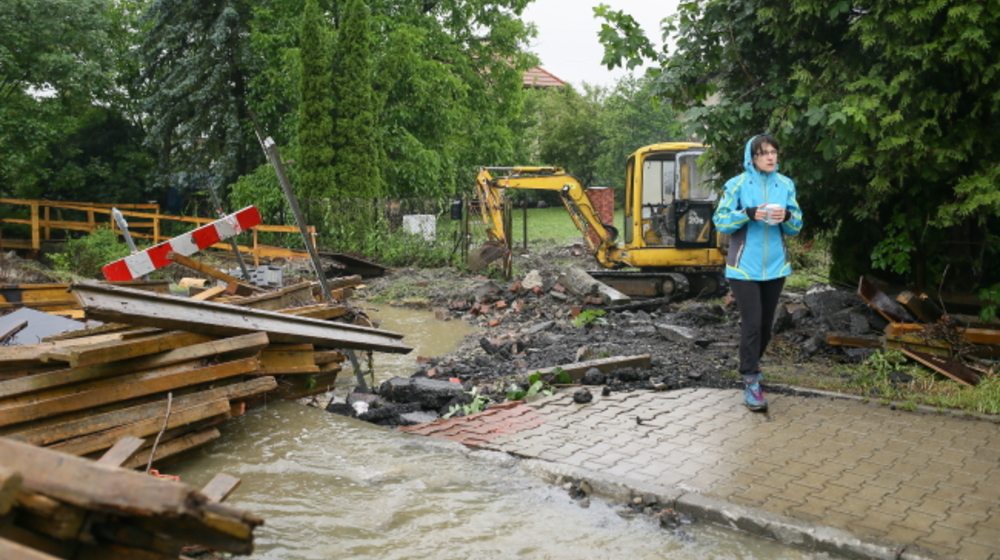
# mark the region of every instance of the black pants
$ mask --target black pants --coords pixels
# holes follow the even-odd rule
[[[742,324],[739,351],[740,364],[739,371],[741,375],[752,375],[760,371],[759,362],[770,341],[777,304],[785,282],[785,277],[767,281],[752,281],[729,279],[731,289],[737,302]]]

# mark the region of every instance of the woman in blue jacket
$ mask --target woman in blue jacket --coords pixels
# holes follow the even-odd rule
[[[731,243],[728,251],[726,273],[741,316],[740,363],[739,369],[746,385],[744,401],[751,410],[764,411],[768,407],[760,387],[761,375],[759,362],[769,342],[777,304],[787,276],[792,273],[784,237],[798,235],[803,224],[793,181],[777,172],[778,143],[773,137],[763,134],[750,139],[745,148],[743,173],[728,180],[725,185],[725,192],[712,219],[719,232],[731,235]]]

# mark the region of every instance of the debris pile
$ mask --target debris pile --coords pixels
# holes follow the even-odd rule
[[[182,558],[196,550],[209,550],[248,555],[253,549],[253,530],[265,521],[249,512],[220,503],[239,483],[238,479],[221,473],[201,491],[181,482],[119,468],[117,464],[134,447],[129,440],[98,461],[90,461],[0,437],[0,521],[0,557],[7,559],[99,558],[105,560]]]

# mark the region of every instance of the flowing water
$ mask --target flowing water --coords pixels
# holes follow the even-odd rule
[[[267,522],[255,531],[256,559],[283,560],[370,559],[467,559],[471,558],[592,559],[812,559],[815,555],[703,523],[685,526],[681,532],[667,531],[645,516],[623,515],[618,506],[595,499],[588,508],[579,507],[565,492],[520,471],[513,460],[499,453],[469,452],[432,439],[409,435],[292,402],[274,402],[223,424],[223,436],[194,457],[165,469],[189,484],[201,487],[220,471],[241,478],[243,483],[226,502],[262,516]],[[430,313],[385,307],[377,314],[382,328],[404,333],[414,352],[402,357],[392,357],[394,372],[380,354],[376,356],[377,377],[408,376],[416,369],[415,357],[447,354],[472,327],[456,322],[437,322]]]

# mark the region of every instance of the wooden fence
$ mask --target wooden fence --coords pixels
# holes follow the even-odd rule
[[[52,235],[53,230],[93,232],[98,228],[106,226],[119,233],[121,232],[111,214],[112,208],[117,208],[127,220],[129,232],[133,239],[151,240],[150,247],[175,236],[163,233],[164,222],[176,222],[189,223],[193,229],[219,219],[162,215],[158,204],[114,204],[17,199],[0,199],[0,204],[28,206],[30,210],[30,219],[4,218],[2,223],[28,225],[31,231],[31,239],[10,239],[0,235],[0,250],[17,249],[39,251],[43,243],[54,239]],[[285,233],[299,233],[298,226],[262,225],[251,228],[252,246],[239,246],[240,253],[252,254],[255,266],[259,266],[261,258],[307,258],[308,254],[303,251],[297,251],[259,244],[258,232]],[[62,217],[64,211],[86,216],[86,220],[69,220]],[[308,226],[312,244],[316,244],[315,226]],[[231,249],[230,243],[218,243],[212,248]]]

